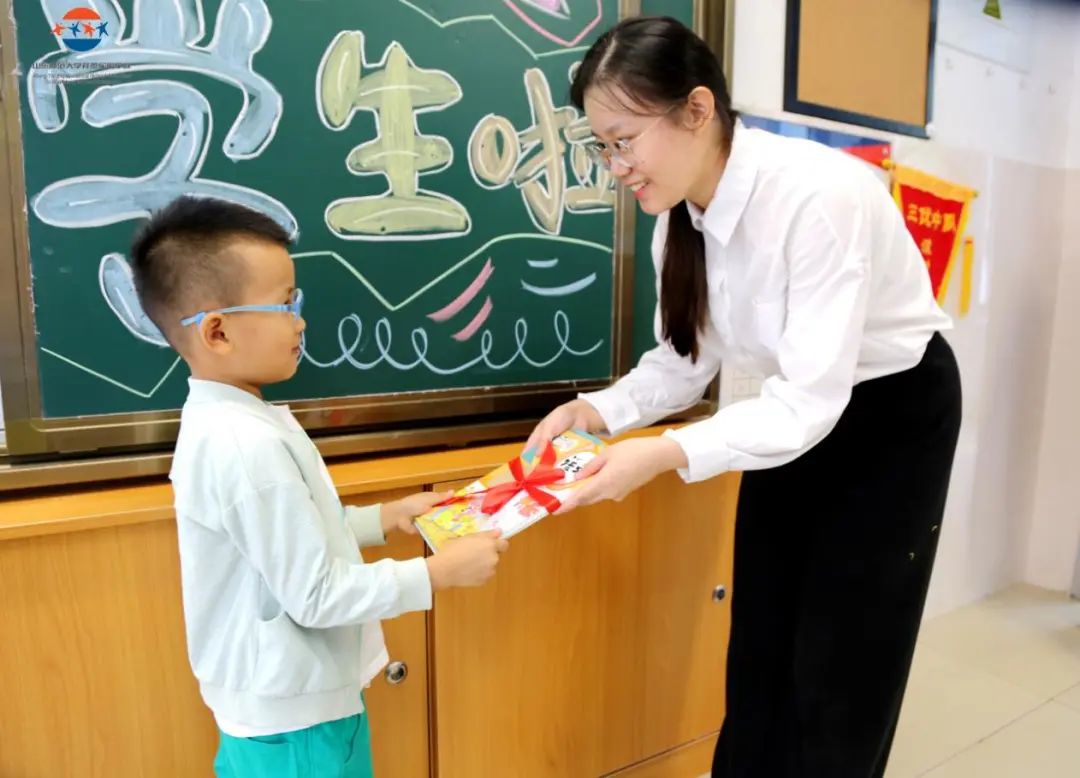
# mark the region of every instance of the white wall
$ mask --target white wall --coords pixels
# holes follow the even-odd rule
[[[1063,209],[1065,234],[1054,314],[1054,334],[1050,350],[1050,369],[1038,462],[1038,478],[1033,508],[1031,529],[1027,544],[1024,574],[1025,580],[1052,589],[1066,589],[1071,582],[1080,544],[1080,222],[1080,169],[1072,168],[1066,175],[1066,195]]]
[[[1041,438],[1044,428],[1062,428],[1067,422],[1060,411],[1079,412],[1065,366],[1058,366],[1059,353],[1068,350],[1067,335],[1053,339],[1054,330],[1080,325],[1080,288],[1074,292],[1074,314],[1059,311],[1067,274],[1080,272],[1080,261],[1058,280],[1067,246],[1077,246],[1077,228],[1066,222],[1066,163],[1080,159],[1080,78],[1074,77],[1080,33],[1080,9],[1041,2],[1000,0],[1008,26],[1001,29],[981,16],[982,0],[940,0],[932,136],[930,141],[893,137],[896,161],[978,189],[967,231],[975,240],[976,285],[971,311],[948,336],[960,363],[965,395],[964,419],[927,615],[941,613],[998,590],[1044,564],[1043,549],[1052,537],[1070,559],[1076,553],[1076,531],[1068,540],[1055,505],[1046,507],[1047,520],[1037,525],[1032,519],[1036,496],[1046,493],[1040,478],[1039,457],[1056,458],[1080,436],[1080,425],[1072,423],[1073,440],[1064,431],[1049,443]],[[782,112],[785,0],[736,0],[732,84],[735,106],[745,112],[827,126],[836,125]],[[1079,472],[1057,498],[1080,506]],[[956,300],[948,299],[945,310],[956,317]],[[1073,379],[1080,378],[1080,360],[1071,366]],[[951,285],[950,299],[959,291],[959,284]]]
[[[1064,236],[1060,272],[1058,277],[1050,371],[1039,460],[1039,471],[1024,573],[1025,580],[1053,589],[1065,589],[1072,580],[1080,546],[1080,387],[1080,46],[1075,45],[1069,135],[1066,147],[1066,193],[1061,211],[1064,224]]]

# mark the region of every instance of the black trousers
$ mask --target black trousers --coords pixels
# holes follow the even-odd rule
[[[939,333],[934,335],[920,364],[908,371],[859,384],[835,429],[818,445],[789,465],[743,475],[736,522],[731,636],[729,645],[726,717],[715,753],[713,778],[879,778],[883,775],[897,723],[934,560],[961,418],[960,380],[953,352]]]

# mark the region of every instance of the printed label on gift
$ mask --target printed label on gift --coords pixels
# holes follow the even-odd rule
[[[565,475],[565,481],[572,482],[578,479],[577,477],[588,463],[595,458],[596,454],[593,452],[579,452],[569,456],[564,460],[559,461],[557,466]]]

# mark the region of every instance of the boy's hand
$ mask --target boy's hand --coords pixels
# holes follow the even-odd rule
[[[441,551],[426,560],[433,591],[437,591],[451,587],[467,587],[480,586],[493,576],[501,554],[508,548],[508,542],[500,537],[500,529],[467,536],[450,541]]]
[[[393,531],[399,531],[409,534],[416,534],[416,529],[412,519],[427,512],[440,502],[453,496],[453,492],[424,492],[414,494],[396,501],[385,503],[381,506],[381,525],[385,537]]]

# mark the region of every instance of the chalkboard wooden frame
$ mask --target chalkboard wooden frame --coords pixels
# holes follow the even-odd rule
[[[166,450],[175,440],[179,424],[179,411],[149,412],[45,419],[43,412],[35,333],[21,139],[13,25],[7,13],[0,22],[0,145],[6,158],[0,169],[0,218],[12,227],[0,245],[0,376],[7,436],[6,455],[14,461],[57,460],[66,457],[121,457],[131,465],[106,468],[112,477],[157,474],[167,467],[167,458],[152,458],[157,464],[140,467],[133,453]],[[443,390],[376,396],[359,396],[289,403],[300,422],[313,433],[336,436],[322,439],[324,452],[341,455],[520,436],[543,412],[583,391],[608,385],[605,379],[527,385]],[[632,341],[634,249],[634,202],[622,192],[617,203],[614,242],[614,312],[612,324],[612,379],[623,374],[633,365]],[[715,410],[716,390],[684,416],[693,416]],[[619,0],[621,17],[641,12],[639,0]],[[705,0],[693,0],[695,26],[701,30]],[[65,480],[85,480],[69,470]]]

